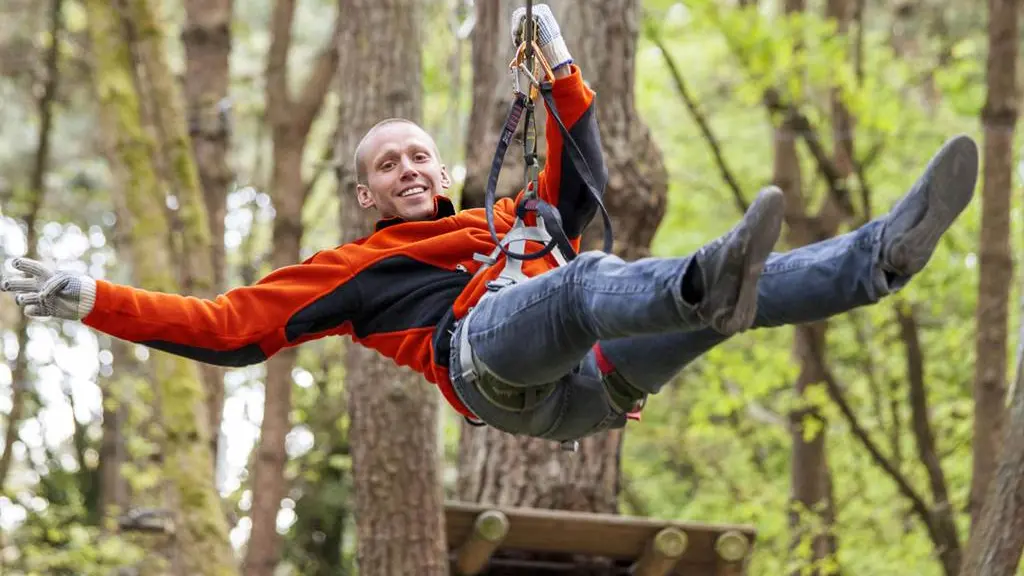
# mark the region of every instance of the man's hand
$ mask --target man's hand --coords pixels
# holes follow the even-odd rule
[[[26,316],[43,318],[53,317],[71,320],[80,320],[89,314],[95,302],[96,294],[96,282],[88,276],[55,270],[37,261],[26,258],[15,258],[11,264],[13,268],[23,274],[5,274],[0,280],[0,291],[15,293],[15,301]]]
[[[560,75],[566,75],[569,67],[561,68],[574,61],[563,39],[559,25],[548,5],[544,4],[533,5],[532,16],[538,28],[535,40],[540,49],[543,56],[555,72]],[[524,26],[526,15],[526,7],[519,7],[512,14],[510,26],[510,32],[515,46],[519,46],[525,38],[525,30]]]

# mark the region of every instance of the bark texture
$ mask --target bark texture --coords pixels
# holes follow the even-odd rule
[[[175,100],[172,77],[163,54],[153,46],[162,46],[163,33],[155,7],[144,0],[125,0],[116,4],[94,0],[86,3],[90,36],[96,58],[96,90],[106,117],[110,118],[115,156],[127,181],[121,183],[125,204],[133,219],[129,238],[132,245],[132,267],[136,286],[171,293],[180,291],[181,281],[174,272],[182,269],[168,240],[172,236],[167,213],[165,191],[172,183],[184,187],[195,181],[191,155],[177,130],[185,125]],[[165,508],[175,535],[166,541],[173,574],[226,575],[237,573],[227,534],[227,527],[213,483],[205,393],[194,362],[153,350],[149,360],[158,399],[160,460]],[[190,191],[181,189],[185,234],[202,240],[207,233],[202,215],[192,212],[187,198],[198,197],[197,187]],[[161,180],[159,164],[178,169],[171,182]],[[155,126],[146,126],[144,109],[153,110]],[[189,227],[202,221],[202,229]]]
[[[1017,572],[1024,546],[1024,383],[1021,378],[1023,364],[1018,364],[1011,405],[1004,428],[1002,450],[998,463],[992,474],[992,478],[983,507],[973,528],[961,572],[962,576],[1011,576]]]
[[[439,394],[435,387],[411,370],[400,368],[370,349],[352,344],[347,351],[346,379],[349,401],[351,454],[353,459],[359,572],[365,576],[389,576],[395,574],[446,575],[448,568],[437,435]],[[342,241],[360,238],[372,230],[374,213],[361,210],[355,200],[356,173],[352,158],[358,142],[369,128],[386,117],[402,117],[420,123],[422,114],[422,3],[417,0],[342,0],[342,13],[347,16],[340,43],[344,46],[339,75],[348,81],[341,95],[338,140]]]
[[[233,10],[233,0],[186,0],[186,21],[181,33],[185,54],[184,92],[186,115],[193,154],[199,177],[209,227],[211,283],[208,289],[195,292],[196,296],[211,297],[224,290],[225,258],[224,239],[227,191],[233,175],[227,163],[229,140],[229,59],[232,46],[231,25]],[[219,454],[220,427],[224,402],[223,369],[209,365],[201,365],[201,371],[207,394],[211,449],[216,464]]]
[[[630,259],[647,255],[653,235],[664,214],[667,191],[667,174],[660,154],[634,105],[633,95],[639,3],[634,0],[601,0],[583,3],[556,1],[550,3],[558,18],[567,43],[584,76],[598,94],[595,101],[609,178],[604,198],[615,225],[616,253]],[[457,495],[462,501],[616,514],[620,479],[621,431],[614,431],[583,439],[577,453],[562,452],[556,443],[511,436],[489,428],[475,428],[464,424],[460,441]],[[495,98],[508,102],[509,87],[503,68],[513,54],[506,21],[516,4],[503,1],[476,3],[478,29],[473,32],[474,96],[467,156],[492,154],[500,125],[507,113],[507,104],[494,105]],[[522,172],[512,160],[521,161],[521,146],[510,148],[504,170],[516,192],[522,187]],[[483,184],[467,178],[462,207],[483,206]],[[600,248],[600,220],[599,216],[584,237],[585,247]],[[485,181],[490,160],[485,165],[469,163],[470,176]],[[538,132],[543,132],[544,114],[538,116]]]
[[[985,494],[996,466],[1006,390],[1008,312],[1013,269],[1010,241],[1010,229],[1013,158],[1013,142],[1018,112],[1017,74],[1019,43],[1019,0],[990,0],[989,5],[989,47],[987,61],[987,97],[982,113],[984,131],[979,283],[976,313],[975,369],[973,391],[975,407],[970,508],[972,523],[977,523]]]

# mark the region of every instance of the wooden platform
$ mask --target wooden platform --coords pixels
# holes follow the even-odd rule
[[[446,502],[447,539],[452,561],[452,573],[456,575],[478,574],[491,576],[567,574],[585,558],[604,558],[614,566],[610,573],[642,576],[720,576],[744,574],[757,533],[751,526],[715,525],[662,521],[649,518],[582,513],[526,508],[504,508],[461,502]],[[528,562],[523,560],[523,552],[541,553],[543,560]]]

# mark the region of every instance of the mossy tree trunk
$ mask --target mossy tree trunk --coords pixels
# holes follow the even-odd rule
[[[351,344],[347,350],[346,385],[349,394],[350,442],[353,463],[359,572],[364,576],[401,574],[444,575],[448,572],[437,434],[439,391],[411,370],[400,368],[370,349]],[[339,75],[347,80],[341,96],[337,151],[340,159],[339,190],[343,241],[351,241],[372,231],[373,213],[361,209],[355,201],[355,171],[351,160],[358,141],[380,119],[397,116],[420,122],[422,117],[421,22],[425,17],[421,0],[342,0],[346,23],[342,39],[343,52]]]
[[[225,262],[224,236],[227,192],[233,175],[226,160],[230,143],[228,94],[229,84],[229,59],[232,47],[231,23],[233,12],[233,0],[189,0],[185,3],[186,21],[181,33],[185,54],[184,90],[186,115],[193,153],[206,210],[210,239],[210,285],[203,287],[184,286],[185,290],[197,296],[209,298],[224,290]],[[219,441],[224,398],[223,369],[209,365],[201,365],[203,380],[207,387],[211,450],[216,464],[221,449]]]
[[[183,243],[201,254],[209,255],[209,237],[181,109],[177,106],[173,78],[161,49],[163,35],[158,18],[147,0],[124,0],[117,2],[90,0],[86,3],[90,37],[94,50],[96,91],[110,128],[119,173],[125,177],[120,187],[125,205],[133,220],[128,225],[134,283],[140,287],[163,292],[181,292],[182,281],[175,272],[183,267],[176,257],[180,253],[167,240],[173,236],[166,210],[166,189],[177,191]],[[158,410],[157,458],[164,507],[174,531],[163,544],[170,562],[169,573],[218,576],[237,573],[227,534],[227,527],[213,482],[206,399],[195,362],[152,350],[150,364]],[[155,126],[146,126],[144,108],[149,108]],[[210,282],[207,275],[199,282]]]

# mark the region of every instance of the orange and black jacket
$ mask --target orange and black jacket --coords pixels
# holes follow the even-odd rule
[[[211,300],[148,291],[98,280],[96,304],[83,323],[112,336],[206,363],[234,367],[262,362],[283,348],[331,335],[349,335],[357,342],[418,371],[435,384],[458,413],[471,415],[454,393],[447,373],[450,321],[462,318],[486,291],[485,283],[497,276],[504,264],[504,255],[497,264],[474,277],[481,264],[472,257],[477,253],[489,254],[494,248],[483,209],[455,210],[449,198],[437,196],[434,219],[424,221],[380,220],[371,235],[332,249],[320,251],[302,263],[278,269],[252,285],[234,289]],[[539,196],[559,210],[567,236],[578,250],[581,232],[598,208],[563,149],[563,136],[549,115],[546,124],[546,164],[539,177]],[[571,75],[554,81],[553,94],[560,117],[579,147],[603,192],[606,176],[591,89],[584,84],[579,69],[574,67]],[[511,228],[515,218],[515,201],[505,197],[495,204],[495,226],[499,236]],[[557,266],[551,256],[522,262],[525,275],[534,276]],[[526,249],[534,252],[542,246],[532,242]]]

